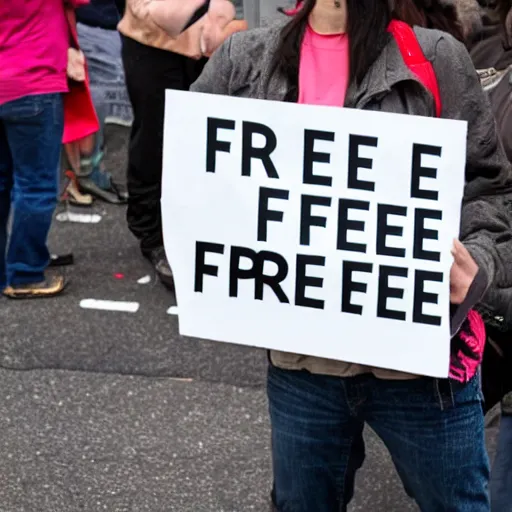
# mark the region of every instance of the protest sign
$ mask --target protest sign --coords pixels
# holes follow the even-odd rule
[[[459,231],[464,176],[467,126],[465,122],[374,112],[168,91],[166,100],[162,210],[165,246],[175,278],[180,329],[183,335],[316,356],[439,377],[448,376],[450,335],[449,314],[449,272],[452,262],[450,248]]]

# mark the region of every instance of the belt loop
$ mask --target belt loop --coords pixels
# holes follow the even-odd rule
[[[452,383],[450,379],[438,379],[434,379],[435,383],[435,388],[439,405],[442,411],[446,409],[453,408],[455,405],[455,400],[454,396]]]
[[[447,381],[450,392],[451,407],[454,408],[455,406],[455,401],[453,389],[453,384],[451,380],[449,378]]]
[[[435,378],[434,381],[434,385],[437,399],[440,407],[443,412],[444,409],[444,401],[441,392],[440,387],[440,383],[438,378]]]

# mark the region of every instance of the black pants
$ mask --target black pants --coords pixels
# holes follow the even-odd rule
[[[153,250],[163,245],[160,203],[161,194],[162,156],[165,96],[165,89],[189,90],[190,86],[199,76],[207,59],[198,61],[170,52],[143,45],[127,37],[123,37],[122,55],[128,93],[133,110],[134,118],[130,139],[127,177],[129,197],[127,217],[129,228],[140,241],[142,253],[147,256]]]

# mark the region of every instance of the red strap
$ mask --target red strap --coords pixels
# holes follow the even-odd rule
[[[442,106],[438,83],[433,66],[426,58],[413,30],[408,24],[397,20],[392,20],[388,27],[388,31],[392,34],[396,41],[402,55],[404,62],[411,71],[418,79],[432,94],[435,102],[436,112],[436,116],[440,118]]]

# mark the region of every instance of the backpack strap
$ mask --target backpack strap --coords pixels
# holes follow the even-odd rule
[[[438,83],[433,66],[426,58],[413,30],[409,25],[401,21],[396,20],[392,20],[388,26],[388,30],[392,35],[397,43],[405,64],[424,86],[433,96],[435,102],[436,116],[440,118],[442,106]]]

